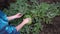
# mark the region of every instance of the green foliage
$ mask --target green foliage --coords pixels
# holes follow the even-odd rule
[[[20,30],[21,34],[39,34],[39,32],[43,29],[41,24],[43,20],[44,24],[46,21],[46,25],[47,24],[51,23],[52,18],[53,18],[58,15],[60,15],[60,8],[59,10],[60,6],[59,3],[54,4],[56,3],[50,4],[43,2],[39,4],[38,3],[36,0],[31,0],[32,3],[33,1],[32,5],[29,5],[27,0],[17,0],[17,2],[15,3],[11,3],[10,8],[9,10],[4,9],[6,10],[3,10],[7,12],[5,12],[8,16],[13,15],[19,12],[20,13],[24,14],[24,15],[22,18],[18,19],[15,20],[11,22],[12,24],[17,25],[21,23],[24,18],[24,16],[28,15],[30,15],[27,17],[31,16],[32,20],[32,24],[28,25],[26,25]]]

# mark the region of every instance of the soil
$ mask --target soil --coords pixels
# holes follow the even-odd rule
[[[43,30],[39,33],[42,34],[60,34],[60,16],[55,16],[57,17],[53,18],[52,22],[54,23],[52,24],[43,24]]]

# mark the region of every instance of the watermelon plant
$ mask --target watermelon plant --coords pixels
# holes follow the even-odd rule
[[[28,25],[32,23],[32,16],[28,15],[25,15],[24,18],[31,18],[31,19],[28,24]]]
[[[11,3],[10,8],[9,10],[4,9],[4,11],[8,16],[13,15],[19,12],[23,14],[23,16],[19,19],[18,19],[11,21],[12,24],[17,25],[21,23],[24,18],[29,18],[27,17],[31,18],[31,22],[30,20],[29,24],[26,25],[20,30],[21,34],[39,34],[42,29],[43,29],[43,25],[42,24],[41,25],[42,21],[47,24],[51,24],[51,22],[52,18],[53,18],[58,15],[60,15],[60,9],[59,11],[60,6],[59,3],[54,4],[56,3],[51,4],[45,3],[47,2],[38,3],[37,0],[31,0],[32,4],[30,5],[28,2],[28,0],[17,0],[17,2],[15,3]]]

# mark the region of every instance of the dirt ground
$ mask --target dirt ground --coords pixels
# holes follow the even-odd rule
[[[57,17],[53,18],[52,22],[54,23],[52,24],[44,24],[43,26],[43,30],[39,33],[42,34],[60,34],[60,16],[55,16]]]

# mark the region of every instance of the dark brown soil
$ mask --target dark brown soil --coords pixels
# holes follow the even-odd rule
[[[60,2],[60,0],[38,0],[39,3],[43,2],[52,3]]]
[[[42,34],[60,34],[60,16],[55,16],[57,17],[53,18],[52,22],[54,23],[52,24],[43,24],[43,30],[39,33]]]

